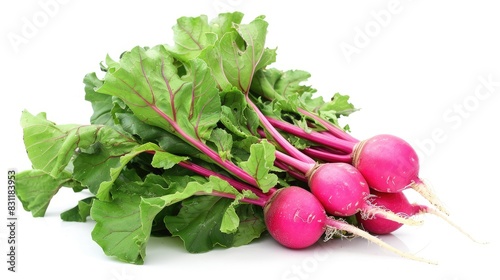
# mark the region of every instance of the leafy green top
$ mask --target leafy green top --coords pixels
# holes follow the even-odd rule
[[[347,96],[337,95],[329,102],[313,97],[314,89],[300,84],[310,76],[307,72],[296,70],[284,72],[267,67],[276,60],[276,50],[265,47],[268,24],[261,15],[246,25],[242,23],[243,13],[222,13],[209,23],[206,16],[179,18],[173,28],[174,45],[163,44],[151,47],[134,47],[115,60],[108,56],[102,66],[104,77],[91,72],[84,77],[85,99],[91,103],[93,110],[89,124],[56,124],[46,119],[45,113],[34,115],[25,110],[21,117],[25,146],[33,168],[17,175],[17,195],[24,208],[36,217],[44,216],[52,199],[62,187],[70,187],[76,192],[88,192],[88,197],[60,215],[64,221],[86,221],[89,217],[97,222],[91,236],[107,254],[126,262],[140,264],[144,262],[146,244],[151,236],[169,235],[181,238],[188,252],[204,252],[218,246],[228,247],[248,244],[266,230],[261,206],[247,202],[269,196],[272,188],[296,183],[292,178],[274,166],[276,148],[271,142],[261,138],[259,118],[247,101],[250,96],[267,115],[302,122],[304,129],[313,119],[299,115],[299,108],[305,109],[334,122],[340,115],[347,115],[354,110]],[[250,191],[240,191],[218,176],[203,177],[181,167],[187,161],[258,188],[260,197]]]

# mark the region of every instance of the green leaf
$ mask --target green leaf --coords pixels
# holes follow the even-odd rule
[[[213,44],[227,32],[234,31],[233,25],[240,23],[243,16],[243,14],[239,12],[234,12],[230,13],[222,13],[209,22],[205,14],[197,17],[182,17],[177,20],[177,24],[173,26],[174,40],[174,46],[170,47],[167,46],[168,50],[175,54],[175,57],[185,61],[198,57],[202,50],[203,50],[208,46]]]
[[[93,146],[91,153],[83,152],[79,153],[75,158],[73,164],[73,177],[87,187],[92,194],[96,195],[102,182],[111,181],[111,176],[110,171],[111,169],[120,167],[120,155],[111,155],[113,151],[101,144],[97,144]]]
[[[205,60],[210,67],[219,87],[224,90],[229,90],[235,86],[245,94],[250,90],[250,86],[255,72],[265,67],[275,61],[276,55],[275,51],[265,47],[265,42],[268,24],[262,17],[258,17],[248,24],[234,24],[235,31],[226,33],[212,46],[207,47],[200,56]]]
[[[226,210],[231,203],[231,199],[209,196],[200,196],[183,201],[181,210],[177,216],[166,216],[164,220],[167,227],[173,236],[178,236],[183,240],[186,250],[192,253],[198,253],[212,250],[215,246],[230,247],[233,241],[233,235],[225,233],[220,231],[222,218]]]
[[[114,123],[113,118],[111,112],[114,106],[113,100],[112,96],[101,94],[96,92],[95,88],[101,87],[103,82],[97,77],[96,73],[90,73],[85,76],[83,81],[85,86],[84,88],[85,92],[85,99],[91,103],[93,110],[93,112],[90,118],[90,123],[92,124],[113,125]]]
[[[142,198],[139,205],[140,211],[140,217],[142,222],[143,232],[150,232],[152,227],[152,222],[158,214],[166,207],[182,201],[187,199],[198,193],[203,192],[207,193],[211,191],[210,187],[205,186],[202,184],[195,182],[190,182],[183,188],[176,188],[180,190],[173,193],[158,197]]]
[[[330,102],[325,103],[320,109],[320,114],[321,116],[323,112],[334,112],[337,117],[341,115],[346,116],[356,111],[356,109],[353,105],[353,104],[349,102],[349,98],[351,98],[347,95],[343,95],[339,93],[335,93],[331,99]]]
[[[74,159],[77,149],[84,150],[95,150],[96,144],[108,148],[109,157],[119,155],[137,144],[131,139],[112,128],[107,126],[97,125],[56,125],[55,123],[48,121],[43,113],[35,116],[24,110],[21,119],[25,145],[28,155],[32,163],[33,169],[39,169],[48,173],[53,177],[57,178],[60,173],[66,168],[70,168],[69,164]]]
[[[321,98],[314,99],[315,104],[310,104],[310,98],[303,98],[303,95],[311,96],[311,94],[316,92],[316,90],[308,86],[301,84],[306,81],[310,76],[308,72],[300,70],[281,71],[274,68],[267,69],[263,69],[257,72],[251,86],[252,93],[256,95],[279,104],[281,105],[276,109],[291,112],[297,112],[297,108],[307,106],[314,111],[315,107],[324,103]],[[316,101],[320,101],[319,105]]]
[[[163,45],[147,49],[137,47],[122,55],[120,61],[112,64],[105,76],[103,85],[96,90],[100,93],[112,95],[122,99],[140,120],[152,125],[157,126],[173,133],[178,133],[179,130],[195,139],[206,140],[211,135],[211,130],[215,128],[220,118],[221,105],[218,90],[215,83],[210,74],[210,70],[202,60],[194,59],[186,63],[185,67],[188,72],[184,75],[178,76],[178,67],[173,57]]]
[[[214,38],[206,35],[210,32],[207,16],[202,15],[197,17],[181,17],[177,19],[177,24],[173,26],[174,40],[174,46],[169,49],[176,54],[176,56],[181,58],[187,61],[196,57],[206,45],[213,43]]]
[[[135,157],[142,153],[150,151],[162,151],[156,144],[152,143],[147,143],[135,147],[128,152],[120,156],[114,167],[106,166],[104,170],[108,170],[106,175],[102,176],[109,178],[105,180],[103,178],[98,180],[99,184],[97,191],[95,193],[97,198],[104,201],[108,201],[111,200],[111,190],[115,180],[117,179],[121,172],[130,161]],[[98,166],[100,161],[90,163],[90,166]],[[89,178],[88,173],[80,176]],[[91,168],[85,168],[88,170]]]
[[[243,193],[237,193],[234,199],[228,207],[224,213],[221,223],[220,231],[224,233],[235,233],[239,230],[240,222],[240,218],[236,210],[241,206],[240,200],[244,198],[252,198],[256,199],[259,197],[250,191],[243,191]],[[223,182],[227,184],[227,188],[232,188],[227,182]],[[223,185],[225,184],[220,184]]]
[[[278,180],[277,175],[270,172],[274,166],[275,156],[275,146],[267,141],[263,139],[260,143],[254,144],[250,147],[250,156],[248,160],[244,162],[240,162],[240,167],[247,172],[256,179],[259,188],[266,192],[277,184]]]
[[[90,212],[92,205],[93,201],[95,197],[89,197],[84,199],[80,200],[76,206],[60,214],[61,219],[64,221],[82,222],[86,222],[88,216],[89,217],[90,216]]]
[[[101,246],[105,254],[109,256],[114,256],[123,261],[133,263],[142,264],[145,256],[146,243],[150,233],[142,223],[139,206],[141,200],[141,196],[122,195],[116,192],[113,201],[105,201],[95,200],[91,209],[91,217],[97,222],[92,232],[92,237],[95,242]]]
[[[247,137],[250,135],[256,135],[260,122],[257,114],[249,108],[245,97],[242,92],[234,88],[230,91],[221,92],[222,108],[222,112],[221,121],[224,125],[226,129],[240,137]]]
[[[260,237],[262,233],[267,230],[264,220],[262,207],[257,206],[249,204],[239,204],[236,210],[239,220],[238,230],[235,232],[232,247],[240,246],[248,244],[252,241]]]
[[[224,180],[214,176],[210,176],[208,180],[205,184],[205,186],[210,186],[213,192],[217,192],[234,195],[234,199],[223,212],[222,218],[219,230],[223,233],[235,233],[239,225],[239,218],[236,213],[235,206],[239,205],[239,201],[243,198],[248,196],[254,198],[258,198],[254,193],[248,192],[241,193],[232,187],[228,182]]]
[[[58,175],[58,177],[54,177],[43,170],[37,169],[22,171],[16,175],[16,194],[26,211],[30,211],[34,217],[43,217],[45,214],[51,200],[63,185],[71,181],[71,174],[67,172],[63,172]]]
[[[158,148],[155,153],[152,160],[151,165],[156,168],[160,168],[167,169],[172,168],[172,167],[180,162],[189,159],[186,157],[178,156],[170,153],[161,151]]]
[[[273,102],[272,107],[266,106],[261,103],[258,105],[265,108],[266,115],[271,115],[275,117],[283,118],[283,112],[294,113],[305,122],[306,117],[299,113],[299,109],[303,109],[326,120],[338,126],[338,118],[342,116],[346,116],[358,110],[349,101],[349,96],[336,93],[333,95],[330,101],[326,101],[320,96],[315,97],[316,90],[309,86],[302,84],[311,76],[307,71],[297,70],[281,71],[273,67],[268,69],[262,69],[256,73],[251,86],[251,91],[254,96],[264,98]],[[321,131],[322,125],[315,120],[307,117],[308,121],[315,122]]]
[[[65,145],[67,136],[75,131],[80,126],[74,125],[70,125],[58,126],[54,123],[47,120],[45,113],[41,113],[35,116],[24,110],[21,117],[21,125],[23,129],[23,138],[27,153],[34,169],[38,169],[55,175],[55,171],[59,171],[65,168],[73,155],[73,150],[62,150]]]
[[[210,25],[210,31],[217,35],[217,38],[220,39],[225,33],[230,32],[234,30],[234,26],[241,23],[243,17],[243,13],[235,11],[236,12],[232,12],[220,13],[218,16],[211,20]]]
[[[145,143],[150,142],[158,144],[164,151],[181,155],[186,155],[192,157],[200,157],[200,152],[185,141],[171,133],[161,128],[147,124],[135,116],[130,110],[129,110],[114,114],[116,115],[117,122],[124,131],[138,138],[138,142]]]
[[[94,200],[91,210],[90,215],[97,222],[92,232],[92,237],[95,242],[101,246],[106,255],[117,257],[120,260],[131,263],[142,264],[146,254],[145,250],[153,227],[153,222],[157,219],[156,215],[167,206],[173,204],[194,194],[198,189],[187,188],[180,192],[176,192],[170,189],[166,180],[159,175],[151,174],[141,181],[131,173],[125,172],[115,183],[120,187],[113,191],[113,201],[108,201]],[[164,204],[159,208],[147,207],[149,199],[157,199],[162,196]]]
[[[256,198],[253,194],[249,193],[241,194],[225,181],[217,177],[212,176],[207,180],[189,182],[184,189],[172,194],[159,197],[143,199],[140,207],[145,219],[149,219],[159,213],[165,207],[177,202],[182,201],[182,206],[178,214],[174,216],[170,215],[165,216],[164,221],[167,228],[173,235],[181,238],[184,242],[186,249],[191,252],[204,252],[210,250],[217,245],[225,246],[230,246],[233,238],[228,233],[235,232],[239,224],[239,219],[236,215],[234,208],[239,202],[238,200],[244,197],[249,197]],[[188,198],[195,194],[209,194],[215,192],[233,195],[237,198],[234,200],[206,195]]]
[[[239,204],[239,200],[235,200],[231,202],[231,203],[227,208],[224,213],[221,222],[220,231],[223,233],[227,233],[227,234],[236,232],[240,223],[240,220],[238,215],[237,215],[235,207]]]
[[[212,134],[209,140],[211,143],[215,144],[216,147],[219,155],[223,160],[231,160],[232,154],[231,149],[232,151],[233,141],[232,135],[227,132],[227,131],[223,129],[217,128],[212,131]]]

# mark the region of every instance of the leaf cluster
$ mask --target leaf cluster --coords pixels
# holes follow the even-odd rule
[[[77,202],[75,207],[60,214],[64,221],[85,222],[90,218],[96,223],[91,236],[107,255],[129,263],[142,264],[146,256],[146,247],[150,236],[179,236],[187,251],[195,253],[208,251],[218,246],[229,247],[245,245],[262,236],[266,230],[261,206],[244,202],[256,198],[255,193],[238,191],[226,181],[214,176],[205,177],[178,166],[182,162],[191,162],[218,173],[253,185],[265,194],[272,189],[300,183],[274,165],[276,147],[260,135],[262,129],[258,116],[247,104],[244,96],[250,96],[265,114],[311,129],[311,123],[320,131],[322,127],[312,119],[300,114],[298,108],[305,109],[332,122],[355,111],[347,96],[336,94],[327,103],[320,97],[314,97],[316,90],[303,84],[309,77],[308,72],[297,70],[283,71],[269,67],[276,59],[276,50],[265,47],[268,24],[262,16],[246,24],[242,24],[243,13],[222,13],[210,22],[205,16],[179,18],[173,28],[174,45],[138,46],[126,51],[115,61],[109,55],[101,65],[102,73],[88,73],[83,80],[86,99],[94,109],[88,124],[57,124],[48,120],[45,113],[34,114],[24,111],[21,117],[25,147],[33,168],[17,175],[17,195],[25,210],[31,212],[34,217],[44,217],[51,201],[61,188],[70,188],[75,192],[85,192],[89,196]],[[301,148],[308,143],[290,136],[291,142]],[[237,174],[248,175],[241,179]]]

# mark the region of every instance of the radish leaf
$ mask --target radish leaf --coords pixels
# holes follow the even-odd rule
[[[205,60],[210,67],[219,87],[224,90],[231,90],[232,87],[236,87],[245,94],[249,91],[253,76],[256,71],[265,67],[275,61],[276,55],[275,51],[265,47],[265,41],[268,23],[262,18],[257,18],[248,24],[234,24],[236,31],[226,33],[212,46],[206,48],[200,57]]]
[[[65,184],[69,184],[72,179],[70,173],[65,171],[59,173],[57,177],[54,177],[45,171],[38,169],[34,169],[32,170],[27,170],[16,174],[16,193],[19,200],[22,204],[24,209],[31,212],[33,217],[43,217],[45,214],[50,202],[54,195],[56,195],[60,188]]]
[[[112,64],[105,76],[103,85],[95,91],[116,96],[123,100],[139,119],[149,124],[157,126],[176,134],[181,130],[188,136],[196,139],[205,140],[210,136],[211,131],[219,120],[221,105],[217,89],[207,66],[203,61],[196,59],[190,61],[185,67],[187,71],[186,75],[178,76],[178,67],[174,63],[174,59],[163,45],[148,49],[137,47],[123,54],[119,62]]]
[[[250,156],[248,160],[240,163],[240,166],[257,180],[258,187],[265,192],[270,191],[268,190],[277,185],[278,179],[277,175],[269,172],[273,168],[274,164],[275,156],[275,146],[271,144],[268,141],[264,140],[259,143],[251,145],[250,150]]]
[[[93,197],[88,197],[77,202],[79,203],[74,207],[61,213],[60,216],[63,221],[85,222],[87,221],[87,217],[91,216],[90,215],[90,211],[92,206],[92,202],[96,198],[92,196]]]

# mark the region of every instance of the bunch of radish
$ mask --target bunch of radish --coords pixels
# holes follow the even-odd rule
[[[85,221],[88,216],[97,222],[91,236],[107,254],[132,263],[142,263],[145,256],[145,246],[151,235],[179,236],[190,252],[204,252],[218,245],[228,247],[246,245],[266,231],[278,242],[288,248],[299,249],[311,246],[321,239],[330,240],[335,237],[358,236],[406,258],[430,263],[434,262],[394,248],[374,235],[392,233],[403,225],[414,226],[422,224],[417,214],[429,213],[439,216],[473,239],[448,218],[448,212],[438,198],[419,177],[419,159],[414,149],[405,140],[393,135],[382,134],[360,141],[339,125],[337,119],[356,111],[347,96],[336,94],[326,103],[322,97],[312,97],[316,90],[303,84],[310,74],[300,70],[281,71],[268,66],[276,60],[276,51],[265,47],[267,23],[262,16],[247,24],[241,24],[242,13],[222,13],[210,23],[205,16],[179,18],[174,28],[174,46],[162,44],[152,47],[136,47],[121,54],[116,62],[108,56],[101,66],[103,78],[92,72],[84,78],[86,96],[94,110],[90,125],[58,125],[47,120],[44,113],[34,116],[25,111],[21,120],[27,152],[34,168],[18,174],[17,194],[25,209],[37,216],[43,216],[52,198],[61,187],[71,187],[75,192],[88,191],[90,196],[60,216],[66,221]],[[404,192],[414,190],[429,202],[429,206],[409,203]],[[255,221],[243,226],[239,220]],[[206,217],[201,222],[194,217]]]

